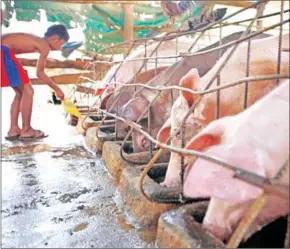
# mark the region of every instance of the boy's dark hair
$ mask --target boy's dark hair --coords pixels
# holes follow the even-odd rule
[[[66,41],[68,41],[70,37],[69,36],[68,32],[66,28],[63,24],[56,24],[54,25],[53,25],[49,27],[44,35],[45,38],[55,35],[57,35],[62,39]]]

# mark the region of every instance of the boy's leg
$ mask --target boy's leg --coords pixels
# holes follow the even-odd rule
[[[44,136],[44,132],[38,130],[34,130],[31,125],[31,119],[33,106],[33,102],[34,90],[31,84],[27,84],[23,86],[21,103],[20,108],[20,109],[22,116],[22,129],[20,135],[22,137],[40,137]]]
[[[23,86],[22,98],[20,110],[21,110],[22,118],[22,129],[21,136],[24,136],[28,134],[26,133],[31,133],[31,130],[33,130],[31,126],[31,118],[32,114],[33,102],[34,90],[31,84],[26,84],[28,85]]]
[[[13,89],[15,92],[15,96],[11,106],[11,112],[10,110],[11,117],[10,128],[8,132],[8,137],[12,137],[15,136],[20,135],[21,130],[18,124],[19,115],[20,109],[20,105],[22,97],[22,89],[20,88],[13,88]]]

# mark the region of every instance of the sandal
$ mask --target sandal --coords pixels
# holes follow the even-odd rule
[[[38,130],[36,130],[35,134],[32,136],[28,136],[22,137],[24,136],[19,136],[19,138],[18,139],[22,141],[32,141],[48,137],[48,135],[44,134],[42,131]],[[40,133],[42,135],[37,135]]]
[[[19,139],[20,135],[18,134],[16,135],[10,136],[6,136],[5,139],[9,141],[15,141]]]

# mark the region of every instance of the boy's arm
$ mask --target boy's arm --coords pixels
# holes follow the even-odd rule
[[[40,56],[37,65],[37,77],[43,81],[53,89],[56,93],[57,97],[58,97],[63,100],[64,98],[64,94],[62,90],[50,79],[44,71],[47,57],[49,53],[50,50],[49,49],[45,47],[41,47],[40,49],[39,47]]]

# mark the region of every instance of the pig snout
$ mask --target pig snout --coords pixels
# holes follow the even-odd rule
[[[139,153],[140,152],[149,150],[149,142],[147,138],[141,133],[137,131],[133,131],[132,135],[133,143],[133,149],[135,153]]]
[[[232,205],[223,201],[216,199],[211,200],[207,211],[203,221],[203,228],[210,232],[216,237],[225,242],[229,239],[240,220],[244,216],[246,208],[250,207],[250,202],[244,203],[245,204]],[[231,211],[235,208],[235,212]],[[225,212],[220,212],[221,209]]]
[[[130,130],[130,126],[121,121],[117,120],[116,121],[116,129],[117,137],[120,139],[124,139],[129,131]]]
[[[150,140],[145,136],[137,130],[134,130],[132,134],[133,144],[133,149],[135,153],[147,151],[151,150],[150,149]],[[153,137],[157,137],[156,136],[159,130],[159,127],[154,127],[154,123],[152,123],[152,126],[150,132],[148,128],[148,123],[147,119],[145,119],[139,123],[142,127],[142,130],[146,131],[148,133]],[[154,145],[152,142],[152,150],[154,149]]]

